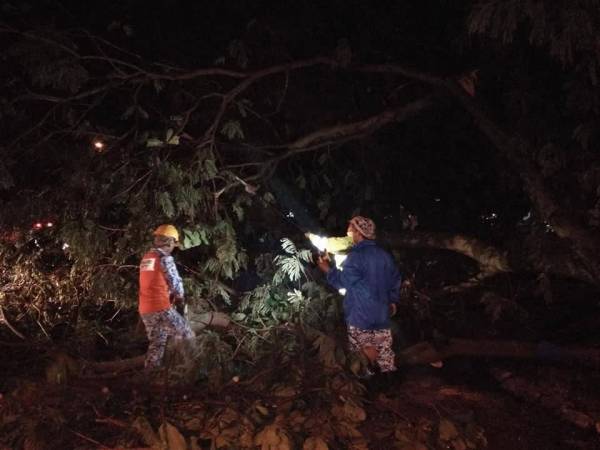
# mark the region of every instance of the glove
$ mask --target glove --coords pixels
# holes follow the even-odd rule
[[[182,297],[176,296],[172,296],[171,301],[172,305],[174,306],[176,311],[183,316],[184,316],[186,309],[185,299]]]

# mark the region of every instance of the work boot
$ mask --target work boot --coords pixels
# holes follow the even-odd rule
[[[396,371],[386,372],[378,373],[365,382],[365,386],[370,394],[376,397],[377,395],[381,394],[392,395],[395,387],[398,383],[400,378],[400,374]]]

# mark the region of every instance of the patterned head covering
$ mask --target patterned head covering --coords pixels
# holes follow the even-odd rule
[[[375,231],[376,229],[375,223],[370,219],[365,217],[359,216],[355,216],[349,221],[365,238],[370,239],[375,239],[376,235]]]

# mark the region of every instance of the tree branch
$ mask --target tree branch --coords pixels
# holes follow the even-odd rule
[[[534,149],[526,139],[516,135],[510,135],[492,120],[477,101],[465,92],[463,88],[452,78],[445,78],[417,71],[398,65],[364,65],[354,69],[365,72],[397,74],[435,86],[442,87],[453,96],[473,118],[477,126],[492,143],[513,165],[519,173],[525,189],[536,210],[543,219],[552,226],[557,235],[570,241],[574,251],[581,259],[583,264],[596,285],[600,285],[600,266],[597,262],[597,250],[600,246],[600,238],[589,232],[570,215],[565,210],[545,182],[539,170],[531,160],[530,155],[534,154]]]
[[[393,122],[401,122],[419,113],[425,109],[431,106],[431,98],[424,98],[400,107],[386,110],[376,115],[363,120],[335,126],[318,130],[296,140],[288,145],[290,152],[316,144],[324,140],[333,140],[358,134],[361,135],[371,134],[386,125]]]
[[[381,239],[393,246],[399,247],[418,248],[430,248],[450,250],[459,253],[476,261],[480,266],[483,272],[490,273],[510,272],[512,269],[507,257],[507,253],[495,247],[475,238],[459,234],[437,233],[418,231],[403,231],[402,233],[394,234],[384,234]]]

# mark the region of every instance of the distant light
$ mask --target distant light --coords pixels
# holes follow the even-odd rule
[[[44,225],[40,222],[38,222],[33,225],[34,230],[35,229],[41,229],[43,226]]]
[[[286,215],[287,218],[293,218],[295,217],[295,213],[294,215],[293,211],[290,210]]]
[[[480,215],[480,219],[483,221],[492,222],[498,219],[498,214],[494,212],[489,213]]]
[[[99,141],[95,141],[94,144],[93,144],[96,149],[100,151],[101,150],[104,148],[104,144],[103,142],[98,140]]]
[[[53,222],[47,222],[46,225],[46,227],[52,227],[54,226]]]
[[[339,289],[338,291],[341,295],[345,295],[346,293],[346,289],[344,288]]]
[[[62,250],[65,250],[69,248],[69,245],[67,243],[63,243],[62,248]]]
[[[441,200],[441,198],[435,198],[434,201],[436,202],[440,202]]]

